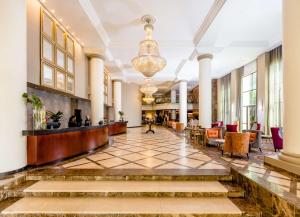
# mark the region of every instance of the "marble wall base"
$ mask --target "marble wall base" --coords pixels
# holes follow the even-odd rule
[[[246,171],[238,171],[232,168],[233,181],[242,187],[245,191],[245,199],[252,203],[256,204],[256,206],[262,210],[262,217],[296,217],[300,216],[300,210],[297,201],[292,201],[292,195],[289,195],[288,192],[283,192],[272,185],[265,180]]]

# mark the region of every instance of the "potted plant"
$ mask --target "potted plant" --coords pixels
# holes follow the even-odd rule
[[[60,121],[63,117],[63,112],[59,111],[55,113],[50,111],[47,111],[47,117],[52,120],[52,122],[48,122],[47,124],[47,128],[50,129],[51,129],[51,127],[55,128],[55,129],[60,127],[61,124]]]
[[[34,130],[45,129],[46,127],[46,115],[45,108],[40,98],[34,94],[30,95],[27,93],[23,93],[22,96],[26,104],[30,104],[32,105],[33,115],[32,114],[33,120],[33,128]]]
[[[120,116],[120,121],[124,122],[122,121],[124,121],[123,116],[124,116],[124,112],[120,111],[118,112]]]

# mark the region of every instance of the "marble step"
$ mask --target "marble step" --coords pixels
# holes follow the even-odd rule
[[[89,216],[93,217],[106,216],[124,217],[147,216],[159,217],[182,216],[190,216],[194,215],[200,217],[214,216],[233,217],[241,216],[245,213],[239,209],[232,201],[227,198],[214,197],[204,198],[77,198],[51,198],[27,197],[19,200],[3,210],[1,213],[3,217],[10,217],[14,216],[23,217],[33,217],[37,216],[41,217],[48,216],[54,217],[67,216],[85,217]]]
[[[237,197],[238,191],[231,186],[230,187],[224,185],[217,181],[39,181],[20,191],[20,194],[13,196],[25,197],[23,196],[48,197],[231,197],[229,196]],[[244,192],[240,192],[241,195]]]
[[[232,176],[229,171],[223,170],[212,170],[208,169],[193,171],[181,171],[182,174],[178,174],[178,170],[177,172],[167,170],[157,171],[159,170],[139,171],[127,171],[125,175],[123,170],[83,170],[70,170],[49,169],[39,170],[28,173],[25,180],[33,180],[37,181],[42,180],[57,180],[64,181],[62,180],[85,181],[103,181],[126,180],[140,181],[143,180],[152,180],[165,181],[169,180],[186,181],[232,181]]]

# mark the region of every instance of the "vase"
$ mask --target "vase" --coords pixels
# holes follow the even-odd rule
[[[32,114],[33,122],[33,129],[35,130],[39,130],[46,129],[46,112],[45,107],[40,108],[34,107],[33,110],[33,116]]]

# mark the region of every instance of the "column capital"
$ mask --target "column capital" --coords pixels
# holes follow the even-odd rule
[[[112,79],[112,81],[117,82],[123,82],[123,80],[119,78],[120,79]]]
[[[182,79],[177,81],[180,83],[182,82],[186,82],[187,84],[188,80],[184,79]]]
[[[98,58],[104,61],[105,61],[105,56],[101,54],[95,53],[89,53],[91,54],[87,54],[88,58],[92,59],[93,58]]]
[[[211,54],[202,54],[198,56],[197,59],[199,61],[203,59],[213,59],[213,55]]]

